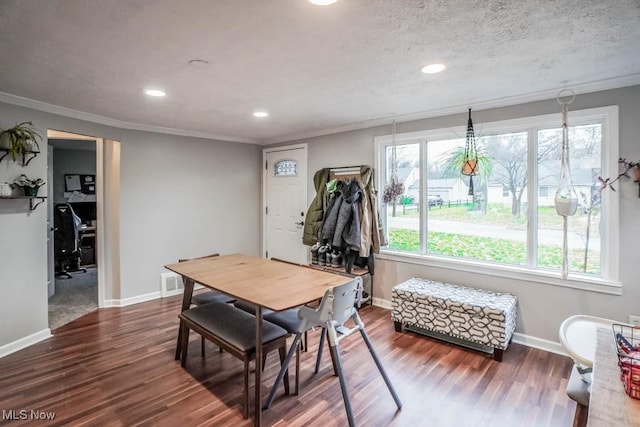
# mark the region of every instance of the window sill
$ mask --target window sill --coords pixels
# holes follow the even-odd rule
[[[458,259],[433,255],[421,255],[384,249],[375,257],[379,259],[453,270],[462,271],[496,277],[520,280],[543,284],[577,289],[594,292],[616,295],[622,295],[622,286],[620,282],[593,277],[574,275],[570,274],[568,280],[563,280],[555,273],[544,271],[535,271],[517,267],[469,260]]]

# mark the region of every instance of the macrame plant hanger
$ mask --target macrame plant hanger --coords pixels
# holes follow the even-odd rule
[[[473,196],[474,194],[473,176],[477,175],[478,171],[478,155],[475,137],[471,115],[471,108],[469,108],[469,114],[467,126],[465,150],[464,152],[462,172],[463,175],[469,176],[469,190],[468,195]]]
[[[399,182],[398,173],[396,141],[396,123],[394,119],[392,123],[392,135],[391,158],[391,174],[387,185],[385,186],[383,194],[383,202],[387,204],[391,203],[393,207],[392,215],[395,216],[396,202],[398,197],[404,193],[404,188],[403,184]]]
[[[574,101],[575,95],[573,91],[566,89],[562,89],[557,96],[557,101],[562,107],[562,147],[561,170],[560,180],[557,191],[555,195],[554,203],[557,214],[563,217],[563,261],[561,275],[562,279],[566,280],[568,276],[568,216],[572,216],[576,213],[578,202],[578,198],[572,183],[570,170],[569,153],[568,126],[568,105]],[[565,96],[564,101],[561,96]]]

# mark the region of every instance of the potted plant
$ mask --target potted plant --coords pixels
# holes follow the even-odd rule
[[[32,122],[29,121],[18,124],[11,128],[0,132],[0,142],[3,147],[8,149],[14,161],[22,154],[28,152],[37,152],[39,149],[38,141],[41,137],[33,126]]]
[[[25,196],[29,196],[33,197],[37,196],[40,187],[46,183],[40,178],[33,179],[29,178],[24,174],[22,174],[14,180],[14,186],[21,187]]]

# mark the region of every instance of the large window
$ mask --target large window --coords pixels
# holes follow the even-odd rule
[[[476,131],[480,171],[474,178],[474,193],[469,195],[470,179],[460,173],[465,142],[463,129],[443,129],[397,135],[393,146],[389,136],[377,138],[377,154],[381,170],[379,186],[384,195],[393,175],[401,185],[401,191],[386,192],[383,202],[382,216],[390,244],[382,252],[398,255],[405,253],[415,259],[443,260],[449,262],[468,262],[491,269],[518,270],[558,279],[562,263],[562,218],[555,213],[554,198],[559,179],[561,154],[560,113],[551,115],[477,125]],[[572,180],[580,201],[578,212],[568,220],[569,263],[572,280],[613,281],[617,279],[616,255],[617,221],[617,203],[610,191],[600,192],[598,177],[615,175],[617,170],[617,110],[613,107],[569,112],[569,136]]]

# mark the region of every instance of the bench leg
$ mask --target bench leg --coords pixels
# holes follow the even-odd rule
[[[201,357],[204,358],[205,358],[206,354],[205,353],[205,337],[203,336],[201,336]]]
[[[494,360],[498,362],[502,362],[503,354],[504,350],[495,348],[493,354]]]
[[[394,327],[396,332],[403,332],[404,328],[404,324],[401,322],[394,321]]]
[[[249,409],[249,360],[245,358],[244,361],[244,408],[243,415],[244,419],[248,419]]]
[[[188,349],[188,345],[190,328],[186,325],[184,321],[181,320],[180,329],[180,334],[181,342],[180,344],[181,352],[180,356],[181,360],[181,365],[183,368],[186,366],[186,362]]]

